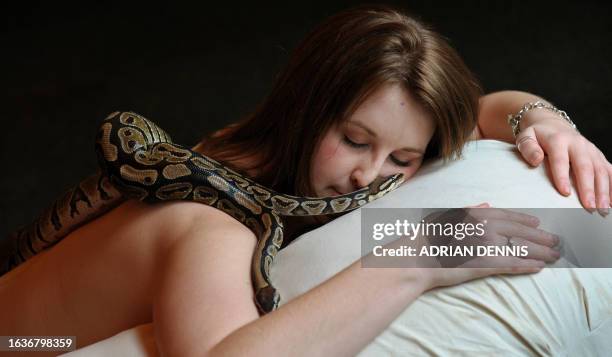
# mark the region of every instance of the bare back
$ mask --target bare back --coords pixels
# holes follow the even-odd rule
[[[154,287],[164,254],[181,234],[181,229],[188,229],[191,220],[218,220],[222,212],[210,207],[194,202],[177,202],[149,205],[134,201],[128,201],[104,215],[76,230],[51,249],[34,257],[0,278],[0,312],[3,322],[0,326],[0,335],[76,335],[79,348],[140,324],[152,321],[152,302]],[[227,224],[234,224],[230,218]]]

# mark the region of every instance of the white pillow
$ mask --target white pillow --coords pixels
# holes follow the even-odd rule
[[[490,277],[452,287],[429,291],[418,299],[403,313],[374,341],[361,352],[362,356],[399,355],[509,355],[603,355],[612,349],[612,269],[546,269],[532,276]],[[435,162],[423,167],[412,181],[367,207],[461,207],[487,202],[496,207],[512,208],[565,207],[581,207],[575,193],[566,198],[555,192],[543,166],[531,169],[518,155],[513,145],[487,140],[470,143],[465,149],[463,159],[447,163]],[[300,237],[278,254],[271,272],[273,283],[279,289],[283,304],[324,281],[360,257],[360,211],[355,211]],[[137,356],[155,356],[153,337],[143,338],[143,333],[153,334],[150,325],[132,329],[73,353],[68,356],[114,355],[120,350],[122,355]],[[590,253],[580,251],[581,245],[568,240],[566,249],[580,258]],[[612,237],[603,247],[602,261],[610,263]],[[556,228],[554,222],[542,222],[542,228],[552,230]],[[571,266],[566,260],[561,259],[555,266]],[[600,219],[585,212],[585,220]],[[609,219],[602,223],[612,229]]]

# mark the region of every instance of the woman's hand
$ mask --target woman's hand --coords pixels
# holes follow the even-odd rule
[[[560,193],[566,196],[570,194],[570,167],[573,172],[580,200],[583,206],[591,211],[597,207],[601,214],[607,214],[612,198],[612,165],[598,148],[575,130],[557,114],[545,109],[534,109],[526,112],[521,122],[521,130],[516,139],[516,144],[524,159],[533,166],[537,166],[543,161],[546,153],[551,170],[554,185]]]
[[[486,221],[485,236],[465,238],[462,242],[468,240],[478,240],[478,246],[488,246],[492,245],[501,246],[507,245],[510,238],[513,245],[527,247],[528,254],[522,257],[514,256],[476,256],[455,267],[449,268],[443,268],[423,269],[429,288],[459,284],[466,281],[496,274],[521,274],[538,272],[548,262],[555,262],[561,254],[554,248],[560,240],[554,235],[537,228],[539,221],[536,217],[521,213],[503,209],[488,208],[488,204],[482,204],[467,209],[469,219],[481,222]]]

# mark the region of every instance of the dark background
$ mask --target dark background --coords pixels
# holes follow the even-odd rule
[[[0,239],[18,226],[29,222],[62,192],[96,169],[93,138],[100,120],[114,110],[133,110],[157,122],[171,134],[175,142],[192,146],[204,134],[233,121],[249,112],[267,93],[277,73],[288,58],[288,54],[315,25],[329,15],[360,2],[336,2],[329,4],[239,5],[230,1],[225,4],[186,3],[126,5],[104,2],[66,6],[48,3],[25,2],[0,11],[2,82],[0,98],[2,104],[0,152],[3,169],[0,175]],[[552,2],[540,3],[508,1],[488,2],[403,1],[386,3],[400,5],[427,22],[447,37],[481,81],[486,92],[508,89],[528,91],[542,96],[568,112],[583,134],[590,139],[610,158],[612,149],[608,139],[611,127],[608,116],[612,111],[610,39],[612,32],[605,5],[582,2],[568,3]]]

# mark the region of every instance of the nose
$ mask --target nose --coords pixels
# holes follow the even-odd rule
[[[382,167],[385,161],[383,157],[372,161],[370,160],[359,163],[355,168],[351,174],[351,182],[355,190],[362,188],[367,186],[379,176],[381,172]]]

